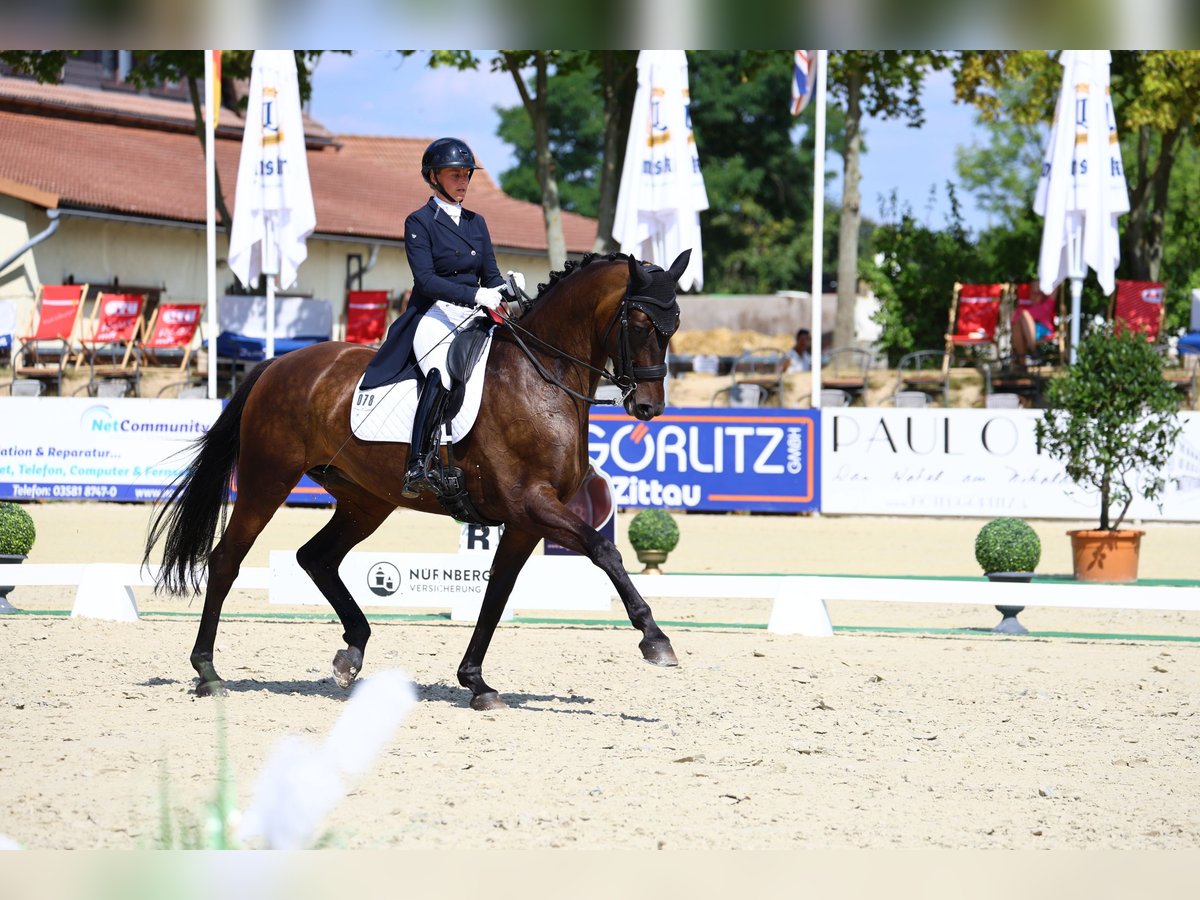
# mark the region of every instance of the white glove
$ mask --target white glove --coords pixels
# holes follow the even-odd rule
[[[510,283],[516,287],[519,292],[524,292],[526,285],[524,274],[520,272],[510,270],[507,271],[508,281],[506,281],[506,286]]]
[[[478,306],[491,310],[497,309],[501,304],[502,296],[499,290],[495,288],[480,287],[477,291],[475,297],[475,301]]]

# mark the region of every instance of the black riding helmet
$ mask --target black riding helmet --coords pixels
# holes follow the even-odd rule
[[[471,176],[478,167],[472,152],[465,142],[455,138],[441,138],[431,143],[424,152],[421,163],[421,172],[424,180],[448,200],[451,199],[438,180],[437,171],[446,168],[466,168]]]

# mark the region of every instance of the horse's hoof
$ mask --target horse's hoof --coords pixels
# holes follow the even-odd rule
[[[336,653],[333,662],[333,677],[338,686],[343,689],[348,689],[352,684],[361,670],[363,659],[363,655],[361,651],[355,648],[347,648]]]
[[[674,667],[679,665],[678,661],[669,639],[661,639],[657,640],[643,640],[639,645],[645,660],[654,665],[666,667]]]
[[[214,681],[200,681],[197,685],[195,692],[197,697],[219,696],[217,697],[225,696],[226,692],[224,682],[219,679]]]
[[[471,708],[478,711],[485,711],[507,709],[507,705],[497,692],[493,691],[473,696],[470,702]]]

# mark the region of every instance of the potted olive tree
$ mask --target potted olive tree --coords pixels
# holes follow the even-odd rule
[[[1048,455],[1064,463],[1067,474],[1078,486],[1097,491],[1100,507],[1098,529],[1071,531],[1075,578],[1096,581],[1135,581],[1142,530],[1120,528],[1134,495],[1157,501],[1167,484],[1164,472],[1181,429],[1178,419],[1179,402],[1173,387],[1163,378],[1161,358],[1144,336],[1127,329],[1117,332],[1109,325],[1091,332],[1078,346],[1076,362],[1049,382],[1045,395],[1047,409],[1037,424],[1037,440]]]
[[[1021,519],[1013,517],[1000,517],[987,522],[977,534],[975,544],[975,558],[989,580],[1005,582],[1030,582],[1041,556],[1040,539],[1034,529]],[[993,631],[1009,634],[1025,634],[1028,630],[1015,618],[1025,606],[996,605],[1003,618]]]
[[[631,520],[628,530],[628,538],[644,568],[641,574],[661,574],[661,565],[678,543],[680,535],[678,526],[673,516],[662,508],[648,508],[640,511]]]
[[[18,564],[26,558],[34,543],[36,536],[36,531],[32,517],[22,506],[7,502],[0,502],[0,564]],[[6,599],[13,586],[0,584],[0,612],[7,612],[13,609]]]

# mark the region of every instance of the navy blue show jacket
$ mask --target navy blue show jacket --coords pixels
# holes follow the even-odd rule
[[[407,309],[391,326],[383,344],[367,367],[361,387],[368,388],[420,377],[412,349],[413,338],[419,318],[438,300],[472,308],[478,287],[498,287],[503,283],[485,220],[478,214],[463,208],[458,225],[431,197],[427,204],[409,215],[405,224],[405,251],[415,282]]]

